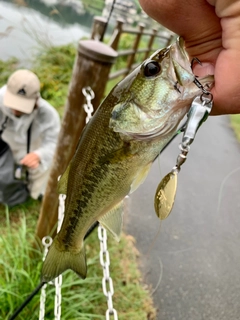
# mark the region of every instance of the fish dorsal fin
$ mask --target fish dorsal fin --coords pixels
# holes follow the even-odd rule
[[[115,206],[109,211],[105,214],[99,219],[99,223],[104,227],[110,232],[111,232],[114,237],[117,241],[120,241],[120,237],[122,229],[123,221],[124,205],[122,200],[120,203],[119,203]]]
[[[63,194],[67,195],[67,191],[68,179],[71,163],[70,163],[65,171],[58,182],[58,192],[59,194]]]
[[[151,167],[152,163],[149,163],[149,164],[141,169],[137,174],[134,180],[131,185],[131,188],[130,193],[134,192],[140,185],[141,184],[143,183],[147,176]]]

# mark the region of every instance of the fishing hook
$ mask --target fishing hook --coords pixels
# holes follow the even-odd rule
[[[191,69],[193,69],[193,66],[195,62],[201,65],[202,67],[202,64],[200,60],[196,57],[194,57],[191,62]]]

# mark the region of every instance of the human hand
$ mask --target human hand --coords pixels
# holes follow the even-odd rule
[[[34,169],[38,167],[40,162],[40,158],[36,153],[32,152],[33,153],[29,153],[19,162],[22,164],[30,168]]]
[[[202,66],[195,63],[193,71],[197,76],[204,76],[208,74],[214,74],[215,80],[215,84],[211,91],[213,95],[214,105],[211,113],[216,115],[240,113],[240,31],[239,27],[240,21],[240,0],[181,0],[181,2],[176,0],[139,0],[143,8],[147,14],[166,27],[184,38],[187,51],[191,59],[196,57],[202,62]]]

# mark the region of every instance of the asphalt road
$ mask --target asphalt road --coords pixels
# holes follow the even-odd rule
[[[155,304],[158,310],[158,320],[240,320],[240,176],[240,145],[235,138],[230,126],[228,116],[210,117],[202,126],[199,131],[188,155],[188,159],[183,166],[178,178],[178,189],[174,208],[170,216],[161,224],[154,211],[153,200],[156,188],[162,177],[171,170],[174,165],[179,151],[178,146],[180,139],[175,140],[162,154],[159,160],[155,162],[147,179],[144,183],[131,197],[131,210],[125,218],[125,232],[134,236],[136,240],[136,246],[140,253],[140,264],[144,282],[150,285]]]

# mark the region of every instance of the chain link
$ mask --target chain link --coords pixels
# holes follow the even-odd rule
[[[40,303],[39,318],[39,320],[44,320],[45,313],[45,309],[46,295],[46,290],[47,284],[44,284],[41,290]]]
[[[57,232],[59,232],[61,227],[64,216],[65,208],[65,203],[66,195],[62,194],[59,195],[59,200],[58,217],[58,221]]]
[[[62,279],[62,275],[59,275],[59,277],[55,278],[55,295],[54,312],[55,320],[60,320],[61,318],[61,303],[62,299],[61,292]]]
[[[62,279],[62,275],[58,276],[60,277],[55,278],[54,282],[49,282],[54,285],[55,285],[55,292],[54,313],[54,319],[56,320],[60,320],[61,318],[61,303],[62,299],[61,292]],[[58,219],[57,233],[58,232],[59,232],[64,217],[65,205],[65,200],[66,196],[60,193],[59,198]],[[39,320],[44,320],[45,312],[46,293],[47,283],[45,283],[41,290],[40,303]],[[47,236],[42,239],[42,243],[44,247],[43,260],[44,261],[46,257],[48,250],[51,245],[53,241],[51,237]]]
[[[84,87],[82,90],[83,95],[85,96],[86,100],[87,103],[82,106],[87,114],[85,122],[88,123],[92,116],[92,114],[94,110],[93,106],[91,102],[92,99],[94,99],[95,95],[92,89],[88,86],[89,87]]]
[[[112,297],[114,293],[113,282],[110,276],[109,265],[110,267],[110,259],[109,252],[107,249],[107,233],[105,229],[99,224],[98,231],[98,235],[100,243],[100,263],[103,269],[103,273],[102,286],[103,292],[107,299],[108,308],[106,312],[106,320],[110,320],[110,316],[113,315],[113,320],[118,320],[117,311],[113,308],[113,304]],[[86,123],[91,119],[94,110],[91,101],[95,96],[93,91],[90,87],[86,87],[81,90],[83,94],[86,98],[87,103],[83,105],[84,109],[87,114]]]
[[[99,225],[98,230],[98,236],[100,243],[100,263],[103,269],[103,273],[102,286],[103,292],[107,299],[107,302],[108,308],[106,312],[106,320],[110,320],[110,316],[114,316],[113,317],[114,320],[118,320],[118,317],[117,312],[113,307],[113,301],[112,299],[114,292],[113,282],[111,277],[110,276],[110,272],[109,268],[110,264],[110,259],[109,252],[107,248],[107,234],[106,229]]]
[[[39,319],[40,320],[44,320],[45,314],[45,310],[46,294],[46,290],[47,284],[44,284],[41,290],[40,301]],[[42,243],[44,247],[43,257],[43,261],[45,260],[48,250],[48,249],[52,243],[52,238],[49,236],[47,236],[42,239]]]
[[[55,285],[55,295],[54,312],[55,320],[60,320],[61,318],[61,305],[62,297],[61,293],[62,279],[62,275],[60,275],[56,278],[55,279],[54,283]],[[59,232],[61,227],[64,216],[65,208],[65,203],[66,195],[60,193],[59,198],[58,218],[58,221],[57,232]]]
[[[112,297],[114,293],[113,282],[110,276],[110,272],[109,268],[110,264],[110,259],[109,252],[107,248],[107,233],[105,229],[99,224],[98,231],[98,236],[100,243],[100,263],[103,269],[103,273],[102,286],[103,292],[107,299],[108,308],[106,312],[106,320],[110,320],[110,316],[112,315],[114,320],[118,320],[117,311],[113,308],[113,304]],[[87,114],[86,122],[87,124],[92,116],[94,110],[91,101],[95,97],[94,93],[90,87],[85,87],[82,91],[86,98],[87,104],[84,104],[84,109]]]

